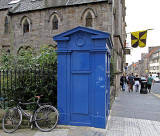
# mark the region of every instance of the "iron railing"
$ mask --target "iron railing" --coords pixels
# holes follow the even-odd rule
[[[7,107],[12,99],[15,100],[21,99],[22,101],[26,101],[30,99],[33,100],[35,95],[44,95],[42,101],[46,102],[50,102],[55,106],[56,106],[57,100],[57,83],[56,72],[55,68],[51,67],[44,68],[46,67],[39,68],[35,67],[37,68],[26,69],[28,70],[24,69],[16,70],[18,69],[12,70],[1,70],[0,73],[0,97],[6,98],[7,99],[4,103],[4,107]]]

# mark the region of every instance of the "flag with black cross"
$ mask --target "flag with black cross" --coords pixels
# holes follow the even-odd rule
[[[134,48],[139,47],[137,46],[141,47],[145,47],[146,45],[147,31],[148,30],[145,30],[143,31],[131,32],[131,46]]]

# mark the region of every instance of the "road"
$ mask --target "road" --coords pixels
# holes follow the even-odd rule
[[[160,95],[160,83],[154,83],[152,86],[152,92]]]

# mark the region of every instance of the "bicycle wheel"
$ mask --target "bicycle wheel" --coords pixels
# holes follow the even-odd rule
[[[34,118],[36,127],[41,131],[46,132],[50,131],[55,128],[58,122],[59,114],[56,108],[50,105],[43,105],[45,106],[40,106],[35,113]]]
[[[13,108],[11,108],[7,110],[2,120],[2,127],[4,131],[4,132],[8,133],[12,133],[17,130],[20,125],[22,121],[22,114],[20,110],[15,107]]]

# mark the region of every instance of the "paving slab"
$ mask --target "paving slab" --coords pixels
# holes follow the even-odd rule
[[[130,93],[127,91],[123,92],[120,92],[118,97],[116,98],[114,103],[112,107],[111,117],[112,116],[117,116],[121,117],[130,118],[142,119],[147,120],[160,121],[160,98],[159,98],[155,96],[150,93],[146,94],[141,94],[138,92],[132,92]]]
[[[108,123],[109,123],[107,128],[107,132],[106,136],[160,136],[160,122],[149,120],[138,119],[132,118],[117,117],[113,116],[114,117],[111,117]]]
[[[50,132],[42,132],[38,130],[24,129],[19,129],[15,132],[11,134],[5,133],[1,130],[0,131],[0,136],[106,136],[106,131],[107,131],[106,129],[102,129],[90,127],[73,126],[65,126],[59,125],[58,127]]]
[[[24,129],[19,129],[15,132],[10,134],[8,133],[3,132],[2,128],[0,131],[0,136],[34,136],[36,132],[36,130]]]
[[[113,105],[112,108],[108,122],[107,128],[107,132],[106,136],[160,136],[160,97],[156,97],[156,96],[150,93],[146,94],[141,94],[138,92],[133,92],[129,93],[126,88],[126,92],[120,92]]]
[[[106,129],[101,129],[89,127],[75,127],[74,129],[70,129],[68,136],[106,136]]]
[[[68,136],[68,134],[69,130],[67,129],[56,129],[50,132],[41,132],[39,131],[34,134],[34,136]]]

